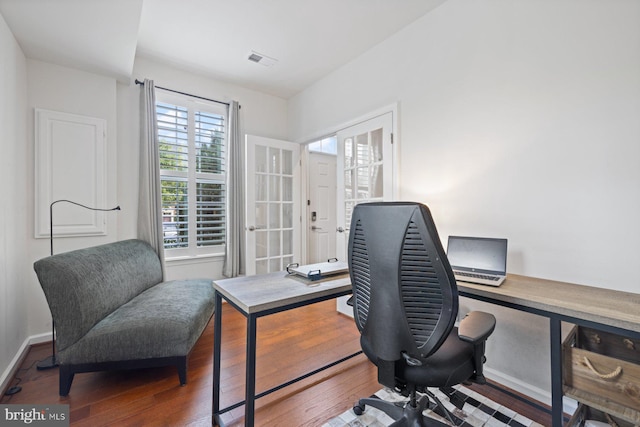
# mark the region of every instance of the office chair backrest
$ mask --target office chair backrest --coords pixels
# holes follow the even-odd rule
[[[454,326],[458,309],[458,297],[455,279],[428,208],[419,203],[389,202],[360,204],[354,208],[349,239],[348,259],[353,290],[354,315],[364,348],[369,348],[377,358],[386,361],[400,360],[402,351],[413,357],[427,357],[440,347]]]

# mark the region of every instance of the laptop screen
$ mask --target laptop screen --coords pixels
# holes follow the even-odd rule
[[[474,271],[504,275],[506,271],[507,243],[507,239],[471,237],[453,236],[448,237],[447,256],[453,269],[468,271]]]

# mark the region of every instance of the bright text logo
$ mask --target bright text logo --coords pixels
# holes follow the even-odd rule
[[[69,427],[69,405],[15,405],[0,405],[0,427],[20,426],[29,425],[43,427]]]

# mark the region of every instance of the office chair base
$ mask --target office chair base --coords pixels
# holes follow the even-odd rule
[[[355,415],[363,415],[366,406],[370,406],[379,409],[396,421],[390,425],[393,427],[430,427],[449,426],[431,418],[425,417],[422,413],[429,405],[429,397],[426,395],[420,398],[415,407],[408,403],[403,406],[399,406],[398,403],[389,402],[375,398],[361,398],[353,408]]]

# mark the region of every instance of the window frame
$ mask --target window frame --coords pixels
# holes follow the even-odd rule
[[[179,171],[160,169],[160,179],[167,178],[173,178],[177,180],[183,180],[187,182],[188,228],[188,247],[174,248],[165,248],[165,259],[169,260],[197,258],[201,257],[220,256],[224,255],[226,246],[226,226],[227,222],[226,201],[226,183],[228,143],[228,110],[225,105],[207,101],[197,100],[189,96],[158,91],[156,95],[156,124],[158,119],[157,114],[157,103],[163,103],[187,109],[187,124],[188,156],[187,171]],[[223,244],[204,246],[197,246],[197,184],[202,182],[213,182],[222,185],[224,212],[224,224],[225,232]],[[222,173],[198,172],[196,168],[197,157],[196,152],[196,129],[195,118],[196,112],[208,113],[223,116],[224,124],[224,165]],[[163,231],[163,247],[164,245],[164,229]]]

